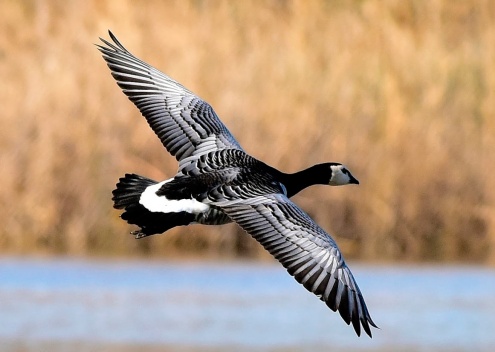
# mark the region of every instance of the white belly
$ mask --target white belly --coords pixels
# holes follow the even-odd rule
[[[166,183],[174,179],[169,179],[148,187],[145,190],[141,195],[139,202],[142,205],[151,212],[160,212],[164,213],[177,212],[187,212],[193,214],[198,214],[207,212],[210,208],[207,204],[204,204],[194,199],[169,200],[164,196],[159,196],[155,193]]]

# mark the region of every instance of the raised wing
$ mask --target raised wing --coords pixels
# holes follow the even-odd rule
[[[195,95],[180,84],[163,73],[141,60],[132,55],[117,39],[110,31],[108,31],[113,43],[100,39],[106,46],[97,45],[117,83],[132,102],[136,105],[164,146],[179,162],[179,169],[190,160],[194,160],[201,155],[215,150],[228,149],[242,149],[238,143],[220,120],[210,105]]]
[[[334,240],[303,211],[285,196],[280,194],[270,194],[242,200],[226,202],[219,204],[222,210],[234,221],[259,242],[281,263],[296,280],[326,303],[328,307],[334,311],[338,311],[347,324],[352,323],[358,337],[361,331],[361,326],[371,338],[370,325],[377,328],[368,311],[363,297],[357,284],[345,262]]]

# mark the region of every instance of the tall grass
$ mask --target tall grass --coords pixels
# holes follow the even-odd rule
[[[215,110],[249,153],[285,171],[295,171],[316,162],[337,161],[345,163],[362,183],[359,187],[310,188],[294,199],[334,236],[347,256],[375,260],[470,260],[495,263],[495,3],[487,0],[375,1],[41,1],[3,0],[0,5],[0,99],[2,127],[0,131],[0,211],[1,215],[0,250],[14,253],[121,254],[138,253],[156,255],[266,256],[257,244],[234,226],[177,228],[164,236],[138,241],[125,234],[130,230],[112,208],[111,191],[123,172],[136,172],[159,180],[174,175],[177,162],[165,152],[137,110],[115,84],[93,43],[110,28],[133,53],[171,75],[213,105]]]

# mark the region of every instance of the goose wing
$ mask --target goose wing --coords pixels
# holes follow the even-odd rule
[[[173,79],[131,54],[117,39],[110,31],[108,31],[113,43],[100,39],[106,46],[101,45],[97,46],[111,71],[112,75],[122,90],[141,112],[166,149],[179,161],[179,170],[189,161],[211,151],[225,149],[242,149],[235,139],[218,117],[210,105],[198,97]]]
[[[344,321],[348,324],[352,323],[358,337],[362,327],[371,338],[370,326],[377,327],[371,318],[360,290],[350,270],[345,263],[342,255],[332,237],[320,227],[303,211],[283,194],[269,194],[256,196],[252,198],[234,201],[227,201],[220,205],[221,209],[235,222],[251,235],[282,264],[295,279],[307,289],[315,294],[334,311],[338,310]]]

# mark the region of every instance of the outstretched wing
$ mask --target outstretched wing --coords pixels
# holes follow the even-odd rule
[[[364,299],[356,282],[350,270],[347,266],[334,240],[303,211],[285,196],[281,194],[269,194],[241,200],[221,202],[217,203],[227,215],[260,243],[285,267],[292,276],[307,289],[315,294],[322,300],[334,311],[338,311],[347,324],[352,324],[359,337],[362,326],[366,333],[371,337],[370,325],[377,328],[367,309]]]
[[[195,95],[180,84],[163,73],[141,60],[132,55],[117,39],[110,31],[108,31],[113,43],[100,39],[106,46],[97,45],[118,84],[131,101],[138,107],[142,114],[167,150],[179,161],[179,169],[190,160],[195,160],[201,155],[215,150],[228,149],[242,149],[238,143],[220,120],[210,105]]]

